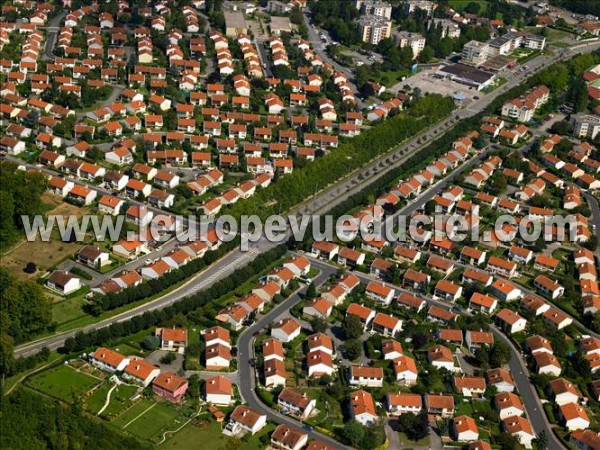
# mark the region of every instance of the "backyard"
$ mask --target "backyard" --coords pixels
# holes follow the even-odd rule
[[[134,386],[120,385],[111,393],[110,402],[106,409],[102,412],[101,417],[106,417],[108,418],[116,416],[122,413],[131,403],[131,399],[137,390],[138,388]],[[109,382],[105,382],[86,399],[86,408],[91,412],[96,414],[101,410],[105,403],[109,391],[113,386],[113,384]]]
[[[200,448],[198,443],[202,442],[204,448],[209,448],[212,450],[225,450],[232,447],[227,444],[233,439],[226,436],[221,433],[221,425],[217,422],[211,422],[210,424],[202,423],[197,424],[193,423],[188,425],[165,443],[162,447],[166,449],[179,450],[194,450]],[[247,435],[242,439],[242,445],[236,448],[247,450],[258,450],[266,448],[265,444],[261,443],[260,438],[269,434],[275,428],[274,425],[269,423],[257,434],[253,436]]]
[[[79,372],[67,365],[63,365],[38,373],[31,378],[25,383],[30,387],[48,395],[55,397],[62,400],[69,401],[75,398],[80,398],[98,384],[100,380],[89,375]]]
[[[184,424],[189,418],[191,411],[154,399],[143,399],[134,405],[114,420],[112,424],[120,429],[129,433],[141,439],[150,441],[157,444],[161,441],[165,432],[176,430]]]

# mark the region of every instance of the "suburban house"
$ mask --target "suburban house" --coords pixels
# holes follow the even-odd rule
[[[152,385],[153,391],[158,395],[174,403],[181,403],[188,388],[188,381],[184,378],[182,378],[170,372],[162,372],[153,380]]]
[[[133,357],[128,365],[124,368],[123,377],[126,379],[146,387],[161,373],[159,368],[138,357]]]
[[[92,365],[104,371],[111,372],[122,371],[130,364],[130,359],[119,353],[107,348],[101,347],[89,355],[89,360]]]
[[[155,334],[160,340],[160,346],[162,350],[178,351],[180,354],[184,351],[188,341],[188,330],[184,328],[158,328],[155,330]]]

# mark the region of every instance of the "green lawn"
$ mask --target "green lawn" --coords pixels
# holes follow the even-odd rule
[[[52,320],[60,325],[65,324],[73,320],[86,316],[86,313],[82,309],[84,302],[84,296],[79,296],[79,297],[61,300],[52,305]]]
[[[190,424],[171,438],[166,441],[162,448],[174,450],[195,450],[199,448],[205,448],[213,450],[225,450],[229,448],[234,448],[227,445],[232,439],[226,436],[221,433],[221,425],[217,422],[213,422],[207,425],[202,425]],[[240,446],[234,447],[241,450],[262,450],[266,446],[260,442],[261,436],[269,434],[275,427],[273,424],[268,424],[259,433],[254,436],[247,435],[242,440]]]
[[[111,423],[120,429],[124,427],[130,422],[145,411],[155,403],[155,402],[149,399],[142,399],[136,403],[124,412]]]
[[[115,417],[125,410],[130,404],[130,400],[137,390],[137,388],[133,386],[120,385],[112,392],[109,405],[102,413],[102,417]],[[89,411],[95,414],[97,414],[104,405],[107,395],[113,384],[109,382],[105,382],[102,386],[98,388],[95,392],[86,399],[86,406]]]
[[[425,447],[429,445],[429,436],[417,441],[413,441],[408,438],[405,433],[399,432],[398,432],[400,440],[401,443],[406,446],[406,445],[410,446],[413,445],[421,447]]]
[[[463,415],[472,416],[473,412],[473,408],[470,402],[458,402],[455,409],[455,414],[456,416]]]
[[[145,399],[141,401],[128,410],[114,421],[114,425],[127,432],[141,439],[157,443],[161,440],[164,432],[177,429],[189,419],[181,413],[179,408],[173,405],[158,401]]]
[[[462,12],[466,6],[470,3],[476,3],[480,5],[480,9],[479,14],[485,13],[488,7],[489,1],[485,0],[449,0],[449,6],[459,12]]]
[[[62,365],[55,368],[37,374],[27,381],[27,385],[35,389],[47,394],[63,400],[71,400],[74,396],[78,398],[87,392],[99,383],[99,380],[83,373],[78,372],[66,365]]]

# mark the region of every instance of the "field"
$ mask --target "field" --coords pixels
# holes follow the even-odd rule
[[[30,242],[24,239],[17,243],[2,255],[2,259],[1,266],[5,268],[12,274],[20,278],[27,278],[36,277],[75,253],[82,247],[82,243],[70,243],[61,241],[58,231],[54,231],[49,242],[41,242],[39,238],[32,242]],[[79,217],[90,212],[88,208],[82,208],[66,203],[61,202],[60,197],[47,193],[42,196],[42,202],[52,208],[47,214],[67,216],[72,215]],[[28,262],[33,262],[38,266],[38,271],[33,274],[27,274],[22,270]]]
[[[52,320],[58,324],[63,324],[80,317],[85,316],[85,312],[82,309],[84,302],[83,296],[78,296],[74,298],[65,299],[56,301],[52,306]]]
[[[182,415],[176,407],[156,400],[144,399],[135,404],[128,410],[112,422],[116,427],[133,435],[141,439],[157,443],[161,440],[165,431],[175,430],[189,419]]]
[[[217,422],[213,422],[209,425],[204,427],[199,425],[190,424],[167,441],[162,447],[166,449],[175,450],[194,450],[200,448],[198,443],[203,442],[202,448],[208,448],[212,450],[225,450],[232,447],[227,445],[231,439],[221,433],[221,425]],[[268,434],[274,429],[274,425],[268,424],[261,432],[254,436],[246,435],[241,442],[240,446],[234,447],[241,450],[257,450],[264,449],[266,446],[260,442],[260,437]]]
[[[137,388],[133,386],[120,385],[112,392],[109,404],[102,414],[102,417],[111,417],[116,416],[123,412],[130,404],[130,400],[137,390]],[[89,411],[96,414],[101,410],[105,403],[107,395],[113,384],[109,382],[106,382],[101,386],[91,395],[86,399],[86,406]]]
[[[39,391],[60,399],[68,401],[74,397],[79,398],[99,383],[99,380],[83,373],[78,372],[69,366],[63,365],[37,374],[27,381],[27,385]]]
[[[485,0],[449,0],[449,6],[457,11],[462,12],[466,6],[470,3],[476,3],[480,5],[480,9],[479,14],[485,13],[488,7],[489,1]]]

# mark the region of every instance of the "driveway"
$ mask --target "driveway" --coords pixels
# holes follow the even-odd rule
[[[178,353],[165,350],[157,350],[146,357],[145,360],[152,364],[160,367],[161,371],[168,371],[173,373],[177,373],[184,368],[183,367],[184,355]],[[161,363],[160,360],[169,353],[175,355],[175,359],[172,363],[168,364]]]

